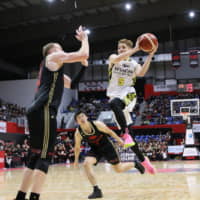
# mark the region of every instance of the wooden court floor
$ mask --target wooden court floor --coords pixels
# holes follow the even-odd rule
[[[99,164],[95,169],[99,185],[102,189],[105,197],[101,200],[200,200],[200,161],[168,161],[166,162],[154,162],[154,165],[158,168],[158,172],[155,176],[147,174],[141,175],[134,169],[124,173],[118,174],[113,171],[109,164]],[[55,165],[50,168],[48,177],[41,196],[41,200],[86,200],[88,195],[92,192],[92,188],[86,178],[81,165],[79,169],[74,169],[72,165]],[[22,178],[23,170],[24,169],[8,170],[0,170],[0,200],[12,200],[15,195]]]

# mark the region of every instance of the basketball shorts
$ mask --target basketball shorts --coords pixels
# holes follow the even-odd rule
[[[133,87],[127,87],[122,90],[123,91],[117,92],[118,91],[113,91],[113,93],[110,93],[110,96],[108,95],[110,97],[110,101],[115,98],[118,98],[122,100],[125,104],[124,112],[125,111],[132,112],[132,111],[136,104],[137,98],[136,91],[135,93],[135,88]]]
[[[41,158],[47,158],[47,156],[52,155],[54,151],[55,139],[56,141],[57,134],[56,130],[57,126],[56,115],[55,111],[51,110],[48,106],[43,106],[38,109],[28,113],[27,115],[29,128],[30,136],[30,147],[32,152],[40,154]]]
[[[88,153],[87,151],[86,157],[95,157],[97,161],[95,164],[96,166],[97,164],[101,159],[101,158],[105,158],[110,164],[115,165],[119,163],[120,161],[117,150],[115,148],[111,141],[108,141],[107,143],[102,146],[91,147],[91,149]]]

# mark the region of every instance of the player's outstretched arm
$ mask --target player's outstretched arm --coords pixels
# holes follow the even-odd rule
[[[151,52],[150,52],[145,61],[143,65],[141,66],[142,65],[138,65],[138,67],[136,71],[137,76],[142,77],[146,74],[150,66],[150,65],[152,58],[157,50],[158,47],[156,48]]]
[[[124,146],[124,143],[122,139],[118,136],[117,135],[114,131],[113,131],[107,126],[102,122],[100,121],[96,121],[94,122],[98,129],[103,132],[109,135],[115,139],[116,139],[116,140],[120,146]]]
[[[81,41],[81,47],[78,51],[69,53],[63,52],[56,52],[51,54],[47,56],[46,61],[46,66],[52,71],[56,71],[60,69],[64,63],[68,63],[81,62],[87,60],[89,56],[89,45],[87,33],[84,31],[83,30],[81,25],[76,31],[76,36],[77,40]]]
[[[79,129],[76,129],[75,136],[74,135],[75,142],[74,153],[75,155],[74,166],[77,167],[79,162],[80,149],[82,138],[78,130]]]

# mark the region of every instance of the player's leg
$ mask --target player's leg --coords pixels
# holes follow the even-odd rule
[[[116,172],[123,172],[135,167],[142,175],[145,171],[145,169],[141,164],[141,163],[137,161],[133,162],[124,163],[120,163],[120,159],[119,158],[118,153],[111,141],[109,141],[103,148],[103,155],[110,164],[112,164],[113,167]]]
[[[133,129],[130,127],[134,124],[133,123],[129,110],[130,109],[133,110],[134,107],[136,102],[131,102],[129,105],[129,109],[127,107],[123,110],[125,111],[123,111],[126,119],[129,131],[129,133],[131,136],[134,142],[134,145],[130,147],[134,153],[135,153],[138,158],[140,162],[142,162],[146,159],[145,158],[142,153],[139,149],[138,145],[136,141],[133,133]]]
[[[41,132],[42,138],[40,139],[40,143],[38,147],[40,150],[41,148],[40,155],[40,156],[35,166],[33,181],[32,187],[31,189],[30,200],[39,200],[40,196],[46,177],[50,163],[51,159],[52,154],[53,156],[55,142],[57,134],[56,133],[56,126],[57,128],[56,119],[56,114],[47,106],[45,106],[44,109],[41,109],[41,115],[43,119],[41,123],[41,127],[42,133]]]
[[[90,156],[86,156],[86,157],[83,164],[86,175],[89,181],[93,187],[93,191],[88,197],[88,199],[92,199],[99,198],[103,197],[101,189],[98,187],[95,175],[93,168],[93,166],[97,163],[97,159],[94,157]]]
[[[83,164],[84,169],[86,173],[86,175],[88,179],[92,186],[98,185],[97,184],[97,180],[96,182],[95,174],[93,168],[93,166],[97,161],[95,157],[86,157]]]
[[[33,182],[33,176],[36,163],[38,158],[39,158],[39,154],[37,154],[32,152],[32,147],[34,147],[34,145],[38,145],[39,144],[38,140],[40,139],[40,127],[41,129],[40,123],[37,122],[40,121],[40,112],[36,111],[28,114],[27,117],[29,126],[30,138],[30,143],[31,149],[28,155],[28,161],[27,168],[24,173],[21,185],[20,186],[19,191],[18,191],[15,199],[18,200],[24,200],[27,193],[31,186]]]
[[[150,174],[155,174],[156,172],[156,170],[153,165],[152,165],[147,157],[144,157],[144,156],[141,151],[140,151],[137,143],[134,136],[133,129],[131,128],[132,124],[132,121],[131,116],[129,111],[133,110],[133,109],[135,106],[136,102],[136,98],[128,104],[127,105],[125,109],[124,108],[124,113],[127,123],[129,131],[130,134],[134,142],[134,143],[135,144],[130,147],[132,150],[136,155],[141,163]]]
[[[115,117],[121,129],[121,135],[120,135],[125,141],[125,146],[126,148],[132,146],[134,144],[131,137],[130,136],[129,137],[127,124],[124,113],[123,112],[124,107],[125,109],[125,104],[122,100],[118,98],[115,98],[110,101],[110,106],[113,111],[115,115]]]
[[[142,167],[141,163],[137,162],[133,163],[135,162],[131,162],[121,163],[120,161],[120,163],[113,165],[112,165],[114,170],[119,173],[127,171],[133,168],[137,168],[140,173],[143,174],[144,174],[145,170],[143,166]]]
[[[35,167],[33,181],[32,187],[31,189],[30,200],[36,200],[34,199],[38,200],[40,196],[44,183],[46,179],[46,175],[47,175],[50,162],[50,161],[49,157],[48,159],[43,159],[39,158],[37,162]]]
[[[134,163],[129,162],[127,163],[121,163],[121,162],[117,164],[113,164],[112,166],[115,171],[119,173],[127,171],[133,168],[134,168]]]
[[[26,169],[25,170],[25,171],[23,175],[23,179],[19,189],[16,196],[15,200],[25,200],[26,195],[32,183],[33,172],[34,171],[28,168]]]
[[[118,98],[115,98],[110,101],[110,106],[115,115],[115,117],[121,129],[121,132],[124,133],[126,128],[127,128],[127,124],[126,121],[123,111],[124,107],[125,109],[125,104],[122,100]]]
[[[16,197],[16,200],[21,200],[25,199],[25,196],[28,191],[30,188],[33,182],[34,175],[34,171],[37,161],[39,157],[39,154],[34,153],[30,152],[28,157],[28,161],[27,168],[24,173],[22,182],[18,193]]]

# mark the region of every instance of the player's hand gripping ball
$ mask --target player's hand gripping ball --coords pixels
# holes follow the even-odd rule
[[[145,34],[140,35],[137,40],[139,47],[142,51],[147,52],[148,52],[148,53],[153,51],[157,46],[158,48],[158,42],[157,38],[154,34],[150,33],[143,33]]]

